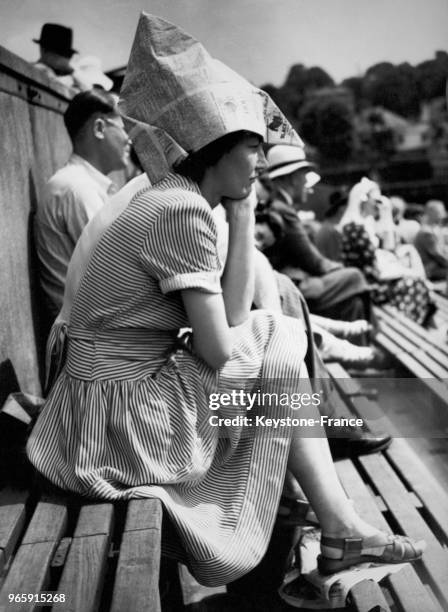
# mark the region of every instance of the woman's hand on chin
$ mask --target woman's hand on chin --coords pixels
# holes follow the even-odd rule
[[[252,187],[250,193],[246,196],[241,198],[235,199],[224,197],[222,198],[221,203],[226,210],[228,211],[233,208],[246,209],[251,210],[255,210],[257,203],[257,196],[256,191],[254,187]]]

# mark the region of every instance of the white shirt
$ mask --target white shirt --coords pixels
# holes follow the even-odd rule
[[[47,183],[47,192],[45,200],[39,204],[36,216],[36,242],[40,265],[40,275],[42,287],[49,301],[50,308],[56,313],[62,307],[65,279],[68,265],[74,249],[84,227],[88,222],[106,203],[113,188],[112,181],[80,156],[73,154],[65,166],[56,172]]]

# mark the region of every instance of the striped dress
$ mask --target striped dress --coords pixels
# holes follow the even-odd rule
[[[217,412],[210,409],[209,394],[233,389],[277,393],[304,391],[306,369],[303,363],[307,340],[300,321],[265,311],[254,311],[240,328],[231,358],[219,372],[214,371],[190,350],[176,350],[176,335],[188,322],[179,290],[194,288],[209,293],[220,293],[220,263],[216,245],[217,233],[211,209],[193,182],[176,175],[170,175],[154,187],[139,193],[103,234],[92,255],[74,301],[67,336],[67,353],[65,365],[50,393],[28,443],[28,454],[36,469],[58,486],[90,497],[111,500],[145,497],[159,497],[175,528],[191,571],[202,584],[219,585],[236,579],[256,565],[265,552],[274,523],[285,472],[292,428],[285,428],[281,435],[273,435],[264,428],[241,425],[217,428],[210,423],[210,416],[229,417],[248,416],[247,405],[222,406]],[[266,408],[256,404],[249,414],[253,418],[262,412],[273,418],[298,415],[287,405],[277,403]]]

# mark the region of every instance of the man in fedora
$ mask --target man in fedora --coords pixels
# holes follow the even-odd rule
[[[267,152],[268,174],[273,186],[273,192],[266,210],[275,213],[281,217],[283,224],[283,233],[272,245],[267,247],[264,251],[274,268],[285,273],[293,279],[303,294],[311,311],[320,315],[349,321],[368,318],[368,286],[362,274],[357,268],[345,268],[339,263],[325,258],[311,241],[296,212],[306,200],[309,189],[321,179],[313,169],[314,165],[306,158],[303,147],[276,145]]]
[[[32,41],[40,45],[40,57],[35,66],[53,78],[57,78],[69,86],[72,85],[71,76],[73,72],[73,68],[70,62],[71,58],[77,51],[72,48],[72,43],[73,33],[72,29],[59,24],[49,23],[45,23],[42,28],[40,38]]]

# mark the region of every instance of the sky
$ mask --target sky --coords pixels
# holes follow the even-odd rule
[[[38,47],[31,38],[38,38],[42,24],[47,21],[72,27],[74,31],[74,47],[83,55],[95,55],[101,58],[104,70],[121,67],[127,62],[140,10],[159,15],[182,27],[202,42],[210,53],[226,63],[257,85],[268,83],[278,86],[282,84],[291,65],[301,63],[307,66],[321,66],[338,82],[347,77],[362,74],[372,64],[382,61],[417,63],[433,57],[436,50],[448,50],[448,0],[69,0],[0,0],[0,45],[29,61],[37,61]]]

